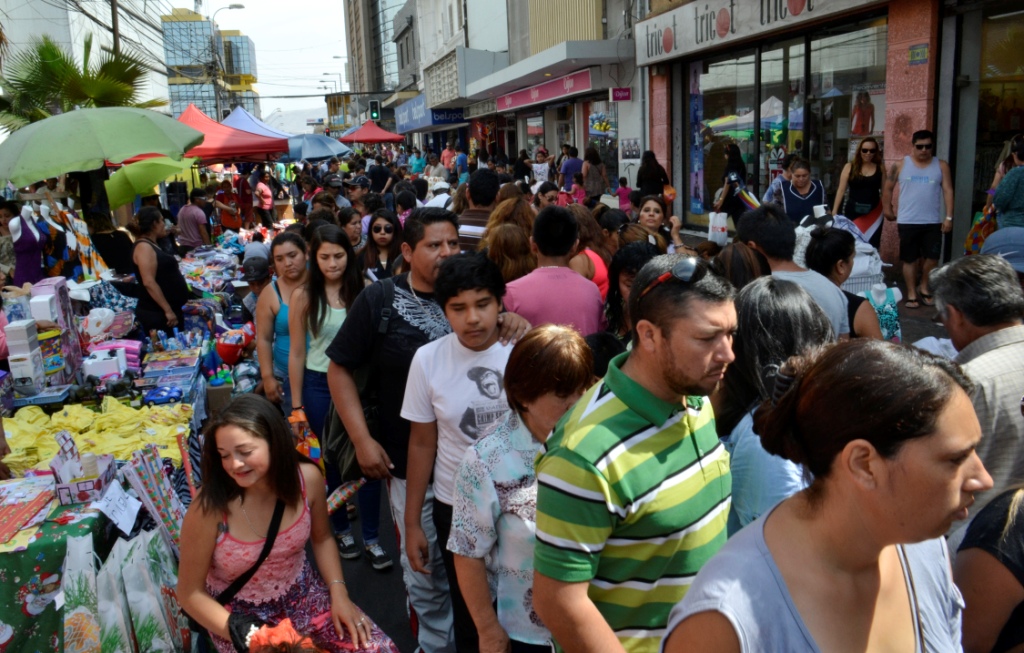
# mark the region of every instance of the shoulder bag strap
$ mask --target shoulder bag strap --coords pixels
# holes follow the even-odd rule
[[[282,519],[285,505],[283,501],[279,499],[276,503],[269,530],[259,557],[252,567],[237,578],[222,592],[216,597],[216,601],[222,605],[227,605],[251,579],[269,555],[277,536]]]

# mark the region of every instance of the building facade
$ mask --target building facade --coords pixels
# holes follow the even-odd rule
[[[950,162],[954,176],[955,206],[945,208],[954,218],[954,234],[947,240],[947,255],[958,255],[973,216],[984,204],[989,185],[1011,137],[1024,131],[1024,63],[1016,42],[1024,31],[1024,15],[1018,2],[1003,0],[966,1],[962,0],[792,0],[788,2],[724,0],[689,2],[654,0],[650,15],[636,25],[636,59],[648,84],[647,145],[667,167],[678,192],[675,210],[691,228],[704,229],[716,193],[723,187],[725,145],[736,142],[747,165],[748,188],[758,196],[781,170],[781,157],[794,151],[811,162],[812,176],[823,181],[832,204],[842,170],[866,137],[878,141],[888,167],[911,153],[911,134],[924,128],[936,131],[937,155]],[[894,261],[899,238],[893,224],[886,223],[883,235],[883,257]]]
[[[255,46],[251,38],[236,31],[221,31],[206,17],[187,9],[174,8],[171,15],[162,16],[165,60],[169,71],[168,83],[171,113],[177,118],[190,104],[195,104],[203,113],[220,121],[236,106],[241,106],[259,118],[261,114],[259,96],[254,86],[257,81]]]
[[[82,61],[85,38],[91,34],[93,41],[93,56],[98,56],[100,50],[112,50],[114,38],[111,17],[111,5],[109,0],[77,0],[72,11],[70,5],[58,2],[23,2],[19,0],[0,0],[0,20],[9,43],[8,57],[30,46],[36,37],[47,36],[70,51],[78,61]],[[139,95],[139,102],[168,98],[167,70],[164,63],[163,25],[148,12],[145,0],[118,0],[119,42],[121,48],[141,57],[149,69]]]

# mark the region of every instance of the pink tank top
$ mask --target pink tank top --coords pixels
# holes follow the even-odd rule
[[[311,534],[311,519],[303,476],[300,471],[300,480],[302,484],[303,508],[298,520],[286,529],[279,531],[271,552],[255,574],[236,596],[241,599],[254,603],[260,603],[280,597],[293,585],[302,570],[305,559],[305,545]],[[253,565],[259,557],[265,541],[243,542],[233,537],[228,531],[226,513],[218,537],[206,582],[211,594],[215,596],[227,588],[230,583]]]
[[[595,252],[588,248],[583,251],[591,260],[594,266],[595,272],[592,281],[597,285],[603,302],[606,299],[609,286],[609,281],[608,270],[602,258]]]

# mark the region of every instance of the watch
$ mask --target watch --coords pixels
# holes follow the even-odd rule
[[[951,216],[946,216],[945,219],[947,221],[952,221],[953,219],[953,217]]]

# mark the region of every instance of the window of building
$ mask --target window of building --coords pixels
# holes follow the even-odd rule
[[[688,86],[687,178],[685,192],[686,222],[704,226],[719,193],[723,193],[727,145],[737,144],[746,167],[746,190],[760,198],[774,177],[781,174],[781,158],[792,151],[811,161],[812,177],[823,181],[831,204],[844,166],[865,136],[871,135],[884,147],[884,131],[887,21],[883,18],[816,29],[813,34],[770,43],[729,55],[691,62],[686,71]]]
[[[616,188],[618,184],[618,150],[617,103],[606,101],[593,101],[585,103],[584,109],[587,116],[587,135],[585,147],[594,147],[597,151],[605,168],[607,176],[612,188]],[[585,148],[580,152],[581,158],[585,152]]]

